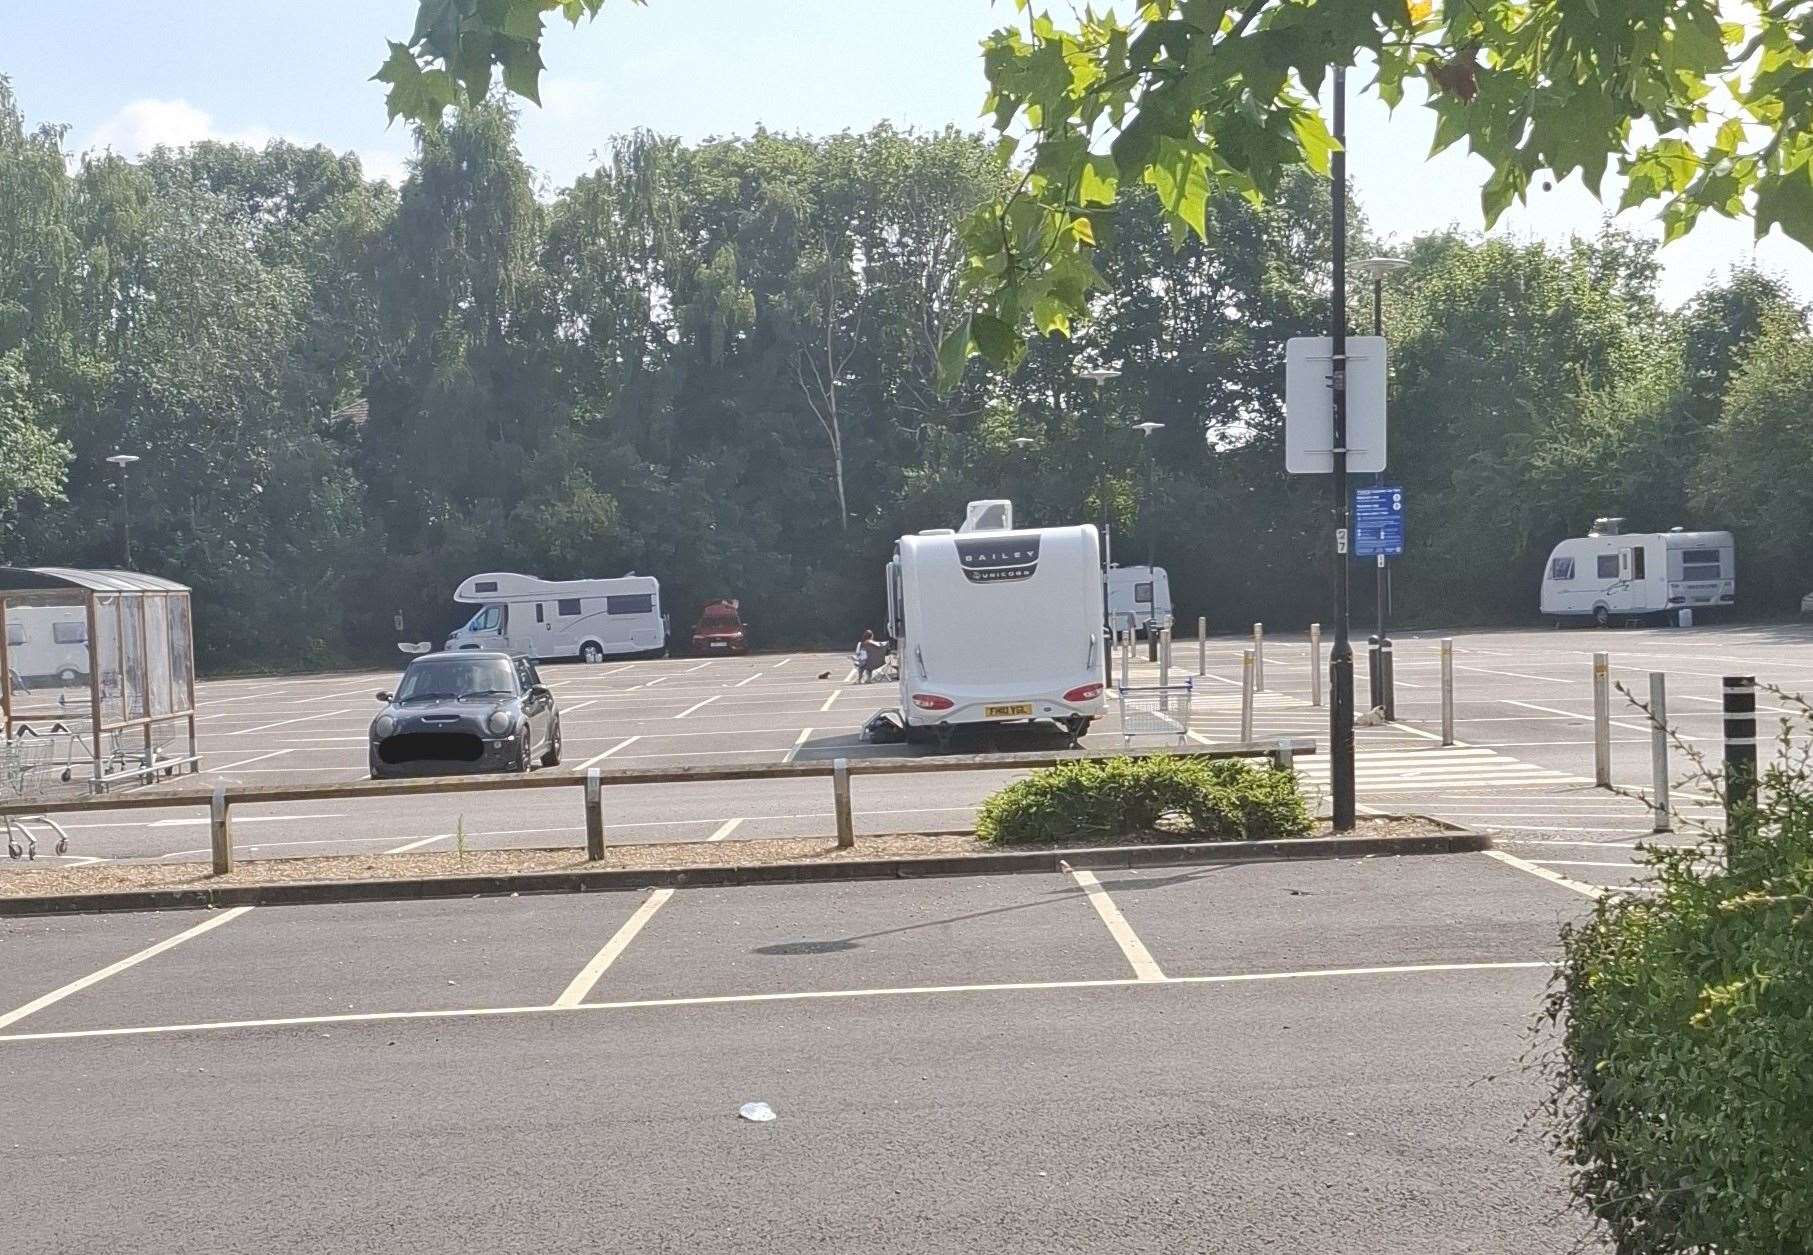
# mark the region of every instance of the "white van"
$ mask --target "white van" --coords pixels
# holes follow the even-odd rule
[[[522,574],[495,572],[471,576],[455,590],[454,601],[482,607],[446,640],[445,650],[494,649],[541,659],[576,657],[594,663],[613,655],[658,653],[667,647],[667,624],[661,608],[659,583],[655,578],[632,574],[612,579],[549,581]]]
[[[1126,567],[1110,566],[1106,574],[1109,625],[1116,630],[1122,628],[1130,615],[1134,618],[1137,632],[1143,636],[1149,623],[1155,622],[1160,629],[1174,627],[1173,607],[1167,573],[1164,568],[1139,565]]]
[[[1615,620],[1631,621],[1654,616],[1675,617],[1682,610],[1732,607],[1735,603],[1735,541],[1727,531],[1689,532],[1679,529],[1658,533],[1623,533],[1621,518],[1597,519],[1587,537],[1561,541],[1553,550],[1544,572],[1540,598],[1541,613],[1559,622],[1591,620],[1603,627]]]
[[[14,678],[28,687],[53,683],[66,687],[87,682],[89,662],[86,609],[80,606],[14,606],[7,609],[6,622],[8,664]]]
[[[1053,721],[1080,737],[1104,710],[1100,548],[1096,528],[1085,525],[1048,529],[919,533],[900,537],[887,570],[889,618],[899,666],[901,715],[909,741],[947,737],[958,725]]]

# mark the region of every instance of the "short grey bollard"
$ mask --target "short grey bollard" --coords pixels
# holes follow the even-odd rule
[[[1649,714],[1652,724],[1652,762],[1653,818],[1652,833],[1666,833],[1672,830],[1668,751],[1665,673],[1651,672],[1649,678]]]
[[[231,825],[225,784],[216,784],[210,799],[210,834],[213,874],[224,875],[233,871],[234,859]]]
[[[1240,742],[1251,743],[1253,736],[1253,716],[1255,659],[1253,651],[1245,650],[1242,656],[1242,681],[1240,727]]]
[[[1171,633],[1170,628],[1161,628],[1158,634],[1160,643],[1159,660],[1160,710],[1165,712],[1169,712],[1169,695],[1167,690],[1170,682],[1171,655],[1170,651]]]
[[[1453,642],[1451,638],[1441,640],[1441,729],[1443,746],[1455,745],[1454,724],[1453,665]]]
[[[1198,622],[1199,667],[1198,677],[1206,677],[1207,673],[1206,666],[1207,657],[1206,638],[1206,617],[1199,617]]]
[[[587,857],[590,862],[604,859],[605,839],[602,810],[600,769],[593,767],[587,769],[584,787],[584,804],[587,847]]]
[[[1122,638],[1122,688],[1131,687],[1131,668],[1136,630],[1136,622],[1133,615],[1129,614],[1125,616],[1125,627]]]
[[[1597,787],[1610,788],[1611,782],[1610,696],[1609,679],[1610,666],[1608,653],[1601,652],[1593,654],[1592,677],[1595,783]]]
[[[854,838],[848,760],[840,757],[833,761],[834,806],[837,834],[837,843],[840,848],[850,848],[854,846]]]
[[[1309,630],[1310,648],[1309,662],[1310,666],[1311,707],[1322,707],[1322,674],[1320,658],[1321,642],[1321,627],[1319,623],[1312,623]]]
[[[1262,623],[1254,623],[1253,629],[1254,683],[1255,691],[1265,691],[1264,669],[1264,631]]]
[[[1294,771],[1294,752],[1292,740],[1288,737],[1278,739],[1276,753],[1276,765],[1279,770],[1286,771]]]

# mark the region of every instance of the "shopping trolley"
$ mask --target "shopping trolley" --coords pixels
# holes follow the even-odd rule
[[[1124,686],[1118,690],[1122,742],[1127,745],[1136,737],[1160,737],[1183,743],[1189,736],[1193,681],[1187,679],[1181,684],[1134,687]]]
[[[36,795],[44,786],[44,780],[55,771],[59,744],[68,745],[68,729],[59,723],[42,732],[28,725],[22,725],[0,744],[0,788],[15,798],[23,799]],[[0,816],[0,827],[4,827],[7,855],[14,860],[24,857],[36,860],[39,841],[33,826],[41,826],[56,834],[55,851],[59,855],[67,853],[69,843],[68,834],[57,821],[45,814]]]

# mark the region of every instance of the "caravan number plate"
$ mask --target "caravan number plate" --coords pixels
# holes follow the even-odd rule
[[[986,706],[984,712],[986,718],[1030,717],[1034,708],[1028,703],[997,705]]]

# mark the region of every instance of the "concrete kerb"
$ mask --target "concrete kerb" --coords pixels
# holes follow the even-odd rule
[[[1494,848],[1492,836],[1443,822],[1425,819],[1442,832],[1392,837],[1325,837],[1270,841],[1200,842],[1003,851],[974,854],[696,867],[631,869],[578,868],[549,871],[367,880],[299,881],[259,884],[0,898],[0,917],[228,908],[238,906],[313,905],[544,893],[573,893],[867,880],[916,879],[1062,871],[1063,867],[1112,870],[1162,866],[1471,853]]]

